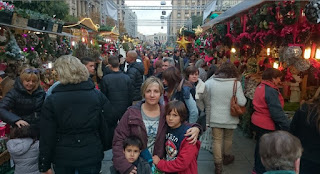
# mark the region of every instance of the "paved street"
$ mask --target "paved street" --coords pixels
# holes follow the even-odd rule
[[[224,166],[224,174],[250,174],[253,166],[254,160],[253,156],[254,154],[254,150],[255,144],[254,140],[244,137],[241,131],[240,130],[236,130],[234,134],[233,143],[233,152],[235,156],[235,161],[234,163],[227,166]],[[214,166],[213,157],[211,153],[205,150],[200,150],[200,152],[198,160],[198,168],[199,174],[213,174],[214,172]],[[102,173],[105,174],[110,174],[109,169],[112,164],[111,160],[112,156],[111,150],[106,152],[105,153],[105,159],[103,160],[102,167]]]

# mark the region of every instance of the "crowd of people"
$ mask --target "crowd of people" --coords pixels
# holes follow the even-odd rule
[[[109,56],[102,66],[96,66],[96,61],[90,58],[79,59],[69,55],[62,56],[54,62],[54,68],[58,75],[58,80],[45,92],[40,85],[40,70],[28,66],[23,67],[19,76],[16,80],[13,88],[0,100],[0,119],[12,126],[10,139],[7,143],[8,150],[15,164],[15,174],[36,174],[40,173],[51,174],[97,174],[101,172],[101,163],[106,150],[112,149],[113,157],[113,165],[110,169],[111,174],[132,174],[168,173],[191,174],[198,173],[197,162],[200,146],[199,136],[206,130],[212,130],[213,146],[213,157],[215,165],[215,174],[221,174],[224,166],[234,162],[235,158],[232,153],[233,133],[240,121],[239,117],[231,115],[231,98],[235,95],[238,106],[245,106],[247,101],[242,84],[240,83],[241,75],[239,68],[229,61],[225,62],[205,61],[204,57],[176,50],[172,52],[131,50],[127,52],[124,60],[122,55]],[[253,100],[254,112],[251,120],[257,141],[255,150],[253,174],[281,174],[289,173],[314,174],[320,172],[320,137],[320,96],[303,104],[294,116],[291,123],[283,111],[284,101],[278,87],[282,74],[278,69],[268,68],[262,72],[262,81],[256,88]],[[97,77],[97,71],[103,71],[103,77]]]

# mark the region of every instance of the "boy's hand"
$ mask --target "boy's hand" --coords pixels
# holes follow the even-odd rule
[[[134,167],[130,173],[128,174],[137,174],[137,167]]]
[[[159,163],[160,159],[157,155],[156,155],[152,157],[153,163],[156,165]]]

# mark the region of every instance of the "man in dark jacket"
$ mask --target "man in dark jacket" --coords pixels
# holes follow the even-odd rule
[[[109,59],[108,64],[109,62],[109,67],[108,67],[111,71],[111,72],[103,77],[101,84],[101,91],[110,101],[114,109],[112,115],[119,120],[120,120],[122,116],[125,112],[127,109],[127,107],[131,106],[132,102],[132,85],[130,77],[119,70],[119,58],[115,56],[111,56]],[[116,125],[117,124],[114,125],[114,129]]]
[[[129,65],[126,73],[129,76],[132,81],[133,85],[133,95],[132,100],[133,98],[133,104],[137,103],[136,102],[141,100],[142,98],[140,89],[143,82],[144,67],[142,62],[137,62],[136,60],[138,56],[136,52],[137,51],[129,51],[127,54],[126,61]]]

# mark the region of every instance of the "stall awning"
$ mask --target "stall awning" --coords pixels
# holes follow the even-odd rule
[[[246,11],[258,5],[259,5],[264,2],[269,1],[267,0],[244,0],[244,1],[229,9],[217,17],[213,19],[207,23],[203,25],[202,26],[203,29],[206,30],[218,23],[222,22],[228,19]]]
[[[63,26],[64,28],[68,28],[75,27],[79,25],[83,25],[95,31],[98,31],[99,27],[100,28],[99,24],[94,24],[92,20],[90,19],[92,18],[83,18],[83,19],[79,21],[75,24],[74,24]]]

